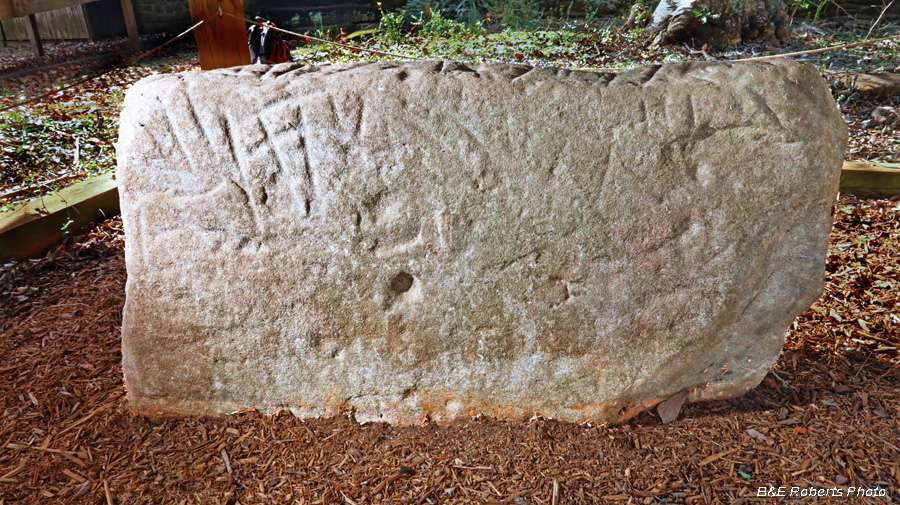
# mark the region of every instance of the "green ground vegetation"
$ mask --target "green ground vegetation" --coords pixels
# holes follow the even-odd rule
[[[196,54],[189,53],[173,57],[166,57],[118,69],[70,89],[65,89],[42,100],[9,110],[0,113],[0,211],[9,210],[21,203],[66,186],[112,170],[115,166],[115,143],[118,137],[119,117],[126,90],[136,80],[155,73],[191,68]],[[31,94],[39,94],[63,88],[78,78],[47,81],[31,90]],[[5,88],[6,93],[0,100],[0,108],[28,98],[29,92]]]
[[[599,19],[589,14],[576,20],[565,13],[549,16],[521,3],[530,0],[499,0],[473,7],[464,0],[450,4],[432,3],[418,11],[414,0],[401,10],[383,13],[380,24],[351,34],[323,27],[307,35],[326,37],[360,48],[409,57],[469,61],[494,61],[575,68],[625,68],[646,64],[708,58],[729,60],[843,44],[894,33],[886,22],[872,30],[872,22],[833,22],[810,17],[793,19],[798,38],[788,44],[780,46],[719,47],[704,53],[683,48],[652,48],[650,35],[640,28],[619,33],[626,12],[617,17]],[[128,66],[41,101],[0,113],[0,211],[68,184],[115,168],[114,144],[118,134],[118,119],[125,91],[137,79],[158,72],[173,72],[196,69],[196,49],[189,48],[174,55],[152,59],[138,65]],[[896,43],[886,42],[812,55],[803,58],[824,70],[849,69],[866,72],[895,70],[900,64]],[[394,59],[381,54],[284,36],[296,48],[291,52],[296,61],[313,64],[341,63],[350,61]],[[0,107],[28,97],[27,92],[8,90],[0,98]],[[61,88],[67,81],[49,83],[31,93]],[[811,28],[805,37],[800,27],[804,23]]]

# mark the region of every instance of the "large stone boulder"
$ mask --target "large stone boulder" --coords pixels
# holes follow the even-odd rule
[[[726,45],[755,42],[776,42],[785,41],[790,38],[789,20],[784,2],[779,0],[661,0],[654,11],[649,30],[658,32],[653,45],[674,45],[689,44],[695,47]]]
[[[733,397],[757,385],[777,357],[792,319],[817,299],[823,290],[824,261],[847,132],[843,120],[816,68],[790,62],[730,64],[692,63],[639,68],[615,75],[510,65],[427,62],[316,66],[282,65],[150,77],[128,91],[118,145],[120,195],[126,235],[127,291],[123,328],[123,362],[130,405],[150,415],[219,415],[245,408],[318,416],[354,410],[357,419],[412,423],[429,416],[436,421],[479,414],[509,419],[540,414],[567,421],[623,419],[676,394],[693,399]]]

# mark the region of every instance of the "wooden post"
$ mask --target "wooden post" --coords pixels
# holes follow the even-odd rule
[[[82,4],[81,7],[82,15],[85,20],[86,25],[88,33],[88,38],[91,42],[95,42],[97,38],[95,34],[95,30],[93,24],[89,20],[88,10],[86,5]]]
[[[203,20],[209,20],[194,31],[197,43],[201,68],[205,70],[251,64],[245,22],[223,14],[230,13],[243,19],[244,15],[242,0],[189,0],[190,11],[193,23],[197,23]],[[220,7],[223,15],[212,15],[220,13]]]
[[[133,6],[132,0],[121,0],[121,6],[126,27],[132,49],[137,52],[141,51],[142,47]]]
[[[36,56],[43,56],[44,52],[38,28],[36,16],[33,14],[28,14],[25,24],[26,31],[31,42],[32,48]]]

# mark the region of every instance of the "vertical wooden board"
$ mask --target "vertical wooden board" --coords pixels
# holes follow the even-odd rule
[[[62,21],[59,15],[59,10],[54,10],[43,13],[45,22],[47,25],[47,31],[42,33],[46,33],[49,39],[54,40],[58,42],[67,38],[63,32],[61,24]]]
[[[45,40],[51,40],[54,38],[52,32],[48,30],[48,26],[50,22],[47,18],[48,13],[44,12],[34,14],[38,33],[42,34],[42,42]]]
[[[80,6],[75,7],[68,7],[41,12],[34,15],[37,21],[38,31],[41,34],[44,41],[52,40],[57,41],[79,39],[86,39],[88,36],[86,25]]]
[[[6,40],[19,41],[29,39],[25,31],[23,20],[22,18],[3,19],[2,23],[6,39]]]
[[[226,15],[218,16],[220,7],[223,13],[230,13],[241,18],[244,18],[243,4],[242,0],[189,0],[190,9],[193,23],[209,19],[194,31],[197,42],[201,69],[206,70],[250,64],[250,57],[247,39],[245,22]]]
[[[74,38],[90,39],[90,35],[88,31],[87,23],[82,6],[80,5],[67,8],[70,13],[73,30]]]
[[[59,39],[64,40],[85,39],[86,35],[83,31],[79,30],[79,23],[81,16],[80,6],[75,7],[69,7],[52,11],[55,27],[58,33]]]
[[[58,25],[57,10],[37,13],[36,18],[38,23],[39,33],[43,34],[44,40],[60,41],[63,37],[59,33]]]
[[[131,0],[121,0],[121,6],[126,27],[132,49],[138,52],[142,49],[141,42],[134,11],[133,5]]]
[[[36,17],[34,14],[30,14],[25,21],[26,30],[30,40],[33,52],[38,56],[43,56],[44,52],[39,30]]]

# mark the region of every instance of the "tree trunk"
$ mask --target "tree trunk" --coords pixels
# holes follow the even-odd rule
[[[659,45],[690,44],[696,47],[708,46],[712,47],[723,44],[732,45],[744,42],[759,41],[783,41],[789,38],[788,18],[785,5],[781,0],[662,0],[655,10],[650,29],[660,31],[653,43]]]

